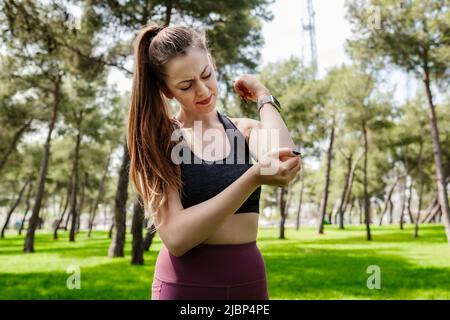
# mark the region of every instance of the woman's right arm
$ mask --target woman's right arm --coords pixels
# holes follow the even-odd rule
[[[161,208],[159,214],[164,215],[164,223],[158,228],[158,232],[164,244],[173,255],[180,256],[206,240],[225,222],[226,218],[234,214],[237,210],[258,187],[262,184],[269,184],[286,185],[296,174],[300,168],[298,156],[280,163],[280,168],[276,174],[269,176],[261,176],[261,166],[259,163],[255,164],[229,186],[221,192],[210,199],[198,204],[185,209],[182,206],[179,194],[173,189],[168,190],[168,200],[165,206]],[[291,152],[289,148],[284,148],[288,150],[284,152]]]

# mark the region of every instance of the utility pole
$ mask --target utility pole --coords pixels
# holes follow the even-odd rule
[[[303,0],[302,21],[302,34],[301,38],[302,44],[302,52],[301,54],[302,62],[306,65],[305,61],[307,60],[305,54],[305,48],[309,47],[309,65],[313,68],[314,77],[316,78],[318,73],[317,50],[316,38],[315,31],[315,14],[313,6],[313,0]]]

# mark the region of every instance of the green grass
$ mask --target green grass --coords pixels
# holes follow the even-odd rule
[[[333,226],[326,226],[325,235],[318,236],[312,228],[302,229],[298,232],[287,228],[285,241],[277,239],[279,229],[259,229],[258,245],[264,257],[268,276],[269,294],[271,299],[450,299],[450,247],[447,243],[443,227],[438,225],[426,225],[421,228],[419,240],[412,238],[413,226],[408,226],[402,231],[396,226],[373,227],[373,241],[365,241],[365,226],[352,226],[342,231]],[[23,238],[10,231],[0,243],[0,299],[149,299],[155,260],[161,245],[161,240],[157,237],[149,252],[145,252],[145,266],[134,266],[130,265],[130,234],[127,235],[126,258],[106,258],[110,240],[105,232],[96,232],[90,240],[84,232],[79,234],[75,243],[68,242],[68,233],[61,233],[59,240],[53,241],[51,233],[37,232],[34,254],[22,254]],[[69,275],[66,271],[69,265],[79,266],[81,271],[81,290],[67,290],[66,282]],[[366,272],[368,265],[378,265],[381,270],[381,290],[369,290],[366,285],[367,278],[371,275]]]

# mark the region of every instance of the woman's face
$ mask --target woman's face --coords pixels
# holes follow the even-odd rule
[[[198,48],[191,48],[187,50],[186,55],[176,57],[169,61],[166,67],[167,76],[166,81],[167,90],[163,90],[164,94],[170,99],[175,98],[187,112],[202,114],[208,113],[215,108],[216,99],[218,95],[218,87],[214,67],[209,55],[206,51]]]

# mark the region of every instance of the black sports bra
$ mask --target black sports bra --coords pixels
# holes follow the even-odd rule
[[[245,138],[229,118],[217,111],[218,118],[224,126],[227,137],[231,147],[229,155],[221,160],[213,161],[204,160],[197,157],[192,151],[185,141],[184,141],[179,153],[182,159],[180,164],[183,186],[181,194],[181,201],[184,208],[190,207],[207,200],[217,195],[231,184],[253,165],[251,161],[248,145]],[[259,204],[261,187],[258,187],[235,213],[254,212],[259,213]]]

